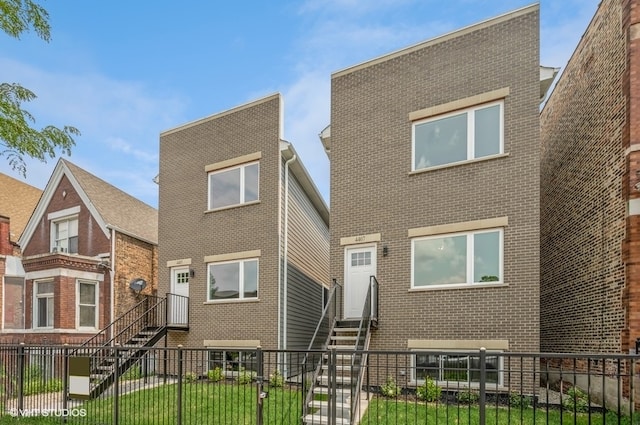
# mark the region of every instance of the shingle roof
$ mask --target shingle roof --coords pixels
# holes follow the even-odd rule
[[[135,237],[157,244],[158,214],[156,209],[150,206],[88,172],[67,160],[62,159],[62,161],[73,175],[107,226]]]
[[[32,214],[42,194],[42,190],[27,184],[4,174],[0,173],[0,215],[9,217],[10,221],[10,241],[17,242]]]

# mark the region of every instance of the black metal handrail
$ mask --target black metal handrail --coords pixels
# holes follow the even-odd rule
[[[336,323],[338,315],[337,307],[339,294],[342,287],[334,278],[333,283],[328,296],[327,302],[323,310],[322,316],[318,322],[307,351],[302,361],[302,365],[303,373],[307,372],[306,365],[310,351],[317,348],[326,349],[329,343],[331,335],[331,331]],[[314,372],[311,380],[311,384],[305,398],[305,402],[303,408],[303,415],[306,413],[313,396],[315,384],[320,372],[322,364],[322,356],[320,356],[314,368]],[[316,340],[324,334],[325,338],[322,347],[315,347],[317,343]]]

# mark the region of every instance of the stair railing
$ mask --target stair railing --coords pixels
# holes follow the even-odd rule
[[[352,402],[350,407],[351,411],[350,418],[351,423],[357,423],[358,410],[360,402],[360,389],[361,389],[368,358],[368,354],[365,350],[369,348],[370,334],[370,329],[374,322],[377,324],[377,312],[378,282],[375,276],[370,276],[370,283],[365,300],[357,334],[355,347],[351,362],[351,376],[357,375],[356,384],[351,386],[351,398]]]
[[[306,364],[308,360],[309,352],[320,349],[325,350],[330,341],[331,331],[335,325],[338,317],[338,299],[341,295],[342,286],[338,283],[336,279],[333,279],[333,283],[320,319],[318,323],[302,362],[302,367],[303,375],[307,370]],[[322,364],[322,356],[320,356],[314,367],[314,371],[309,388],[306,395],[305,402],[303,406],[303,416],[308,411],[309,405],[313,397],[314,387],[321,370]]]

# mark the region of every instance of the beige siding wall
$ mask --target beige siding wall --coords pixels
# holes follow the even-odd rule
[[[170,289],[170,270],[166,262],[181,259],[190,259],[195,275],[190,282],[190,316],[191,328],[188,333],[172,332],[168,343],[202,347],[204,340],[259,340],[264,348],[277,348],[278,272],[280,160],[280,96],[275,95],[161,134],[160,147],[159,238],[159,292],[164,293]],[[239,157],[261,151],[260,166],[260,190],[258,203],[207,213],[207,198],[208,182],[205,166]],[[204,261],[205,256],[226,254],[260,249],[259,268],[259,301],[207,303],[207,265]]]
[[[339,239],[361,235],[381,234],[381,240],[377,244],[377,274],[380,285],[379,329],[373,333],[372,349],[405,349],[409,339],[434,340],[509,340],[509,350],[535,351],[539,349],[539,124],[538,116],[539,80],[539,13],[536,6],[514,16],[483,24],[477,28],[372,64],[334,75],[332,79],[331,132],[331,276],[343,281],[344,247]],[[507,216],[509,224],[504,230],[504,285],[495,287],[411,291],[411,240],[408,236],[408,229],[486,219]],[[411,173],[412,137],[411,112],[498,90],[509,87],[509,94],[504,101],[504,157],[419,173]],[[388,256],[382,257],[382,246],[388,246]]]

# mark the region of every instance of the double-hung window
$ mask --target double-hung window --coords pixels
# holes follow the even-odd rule
[[[259,162],[252,162],[221,170],[211,171],[208,176],[209,194],[208,206],[209,210],[244,204],[259,200]]]
[[[484,283],[500,283],[504,280],[502,276],[503,262],[503,229],[487,229],[479,231],[448,234],[412,239],[412,288],[423,288]]]
[[[424,382],[425,379],[430,378],[438,382],[466,384],[472,386],[480,382],[480,378],[481,364],[479,355],[474,355],[467,353],[448,353],[444,354],[438,353],[420,353],[413,356],[412,380],[418,383]],[[502,362],[502,356],[497,355],[487,354],[485,358],[486,384],[503,385]]]
[[[54,284],[53,280],[48,280],[46,281],[36,281],[34,284],[34,320],[35,328],[52,328],[54,325]]]
[[[78,216],[74,217],[69,217],[58,220],[52,222],[52,252],[78,253]]]
[[[98,328],[98,286],[97,282],[80,280],[77,283],[77,312],[78,328],[89,328],[94,329]]]
[[[244,259],[242,260],[213,263],[208,265],[208,301],[215,301],[235,299],[256,299],[258,296],[258,259]]]
[[[503,101],[497,101],[466,109],[413,122],[413,160],[412,167],[413,171],[471,160],[503,153]]]

